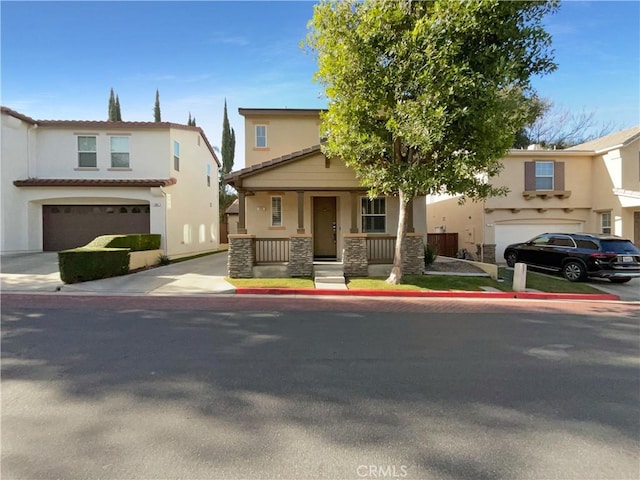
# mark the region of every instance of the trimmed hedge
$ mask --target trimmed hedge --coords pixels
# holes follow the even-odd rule
[[[161,241],[161,234],[127,234],[125,235],[105,235],[97,237],[83,248],[127,248],[133,251],[138,251],[155,250],[160,249]]]
[[[63,282],[69,284],[105,278],[123,275],[129,273],[129,249],[125,248],[95,248],[81,247],[74,249],[66,250],[58,252],[58,256],[60,275]]]

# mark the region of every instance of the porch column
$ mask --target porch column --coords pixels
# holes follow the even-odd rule
[[[409,202],[408,202],[406,211],[407,217],[407,233],[415,233],[414,223],[413,206],[415,197],[412,197]]]
[[[359,192],[350,191],[351,201],[351,222],[350,233],[355,234],[353,233],[358,233],[358,221],[359,199]]]
[[[297,198],[298,202],[297,205],[298,221],[297,234],[305,234],[304,223],[304,191],[297,191]]]
[[[238,229],[237,234],[247,234],[245,215],[246,208],[245,201],[245,190],[239,190],[238,193],[239,210],[238,221]]]

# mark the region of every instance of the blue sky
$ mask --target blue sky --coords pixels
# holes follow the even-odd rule
[[[244,165],[242,117],[237,114],[238,107],[322,108],[327,105],[321,97],[321,87],[311,80],[316,67],[313,57],[300,48],[313,7],[313,2],[231,2],[215,1],[181,2],[1,2],[1,104],[37,119],[106,120],[109,91],[112,86],[120,99],[123,120],[152,122],[156,87],[160,92],[162,120],[185,124],[190,111],[214,145],[220,145],[223,103],[227,99],[231,124],[237,132],[236,169]],[[574,111],[595,111],[598,122],[611,122],[621,128],[640,124],[640,1],[604,2],[564,1],[559,12],[546,20],[547,28],[553,36],[558,70],[549,76],[533,81],[540,95]]]

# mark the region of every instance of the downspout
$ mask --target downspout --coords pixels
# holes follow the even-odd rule
[[[164,254],[168,257],[168,232],[167,228],[168,222],[168,214],[167,195],[162,186],[160,185],[159,190],[163,197],[164,211],[164,221],[165,219],[164,228],[164,240],[165,238],[164,244],[165,250]]]

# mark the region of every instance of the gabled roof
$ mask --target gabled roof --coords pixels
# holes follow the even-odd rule
[[[37,121],[31,118],[7,107],[1,106],[3,107],[0,107],[2,113],[12,116],[25,122],[33,125],[37,124]]]
[[[88,129],[96,128],[113,130],[122,129],[128,130],[139,129],[172,129],[188,130],[196,132],[200,134],[219,167],[222,166],[213,148],[201,127],[195,126],[191,126],[169,122],[148,122],[126,121],[58,120],[35,120],[25,115],[19,113],[7,107],[1,106],[2,112],[31,124],[40,127],[81,128]]]
[[[18,187],[149,187],[163,187],[173,185],[177,183],[177,179],[173,177],[166,179],[46,179],[34,178],[23,180],[17,180],[12,183]]]
[[[224,178],[228,183],[233,184],[241,178],[253,175],[281,165],[305,158],[321,152],[320,145],[314,145],[314,146],[279,157],[227,174]]]
[[[577,145],[571,147],[565,150],[591,150],[597,153],[623,147],[640,137],[640,125],[638,125],[621,131],[615,132],[605,136]]]
[[[225,214],[239,214],[239,200],[235,199],[233,203],[225,210]]]

